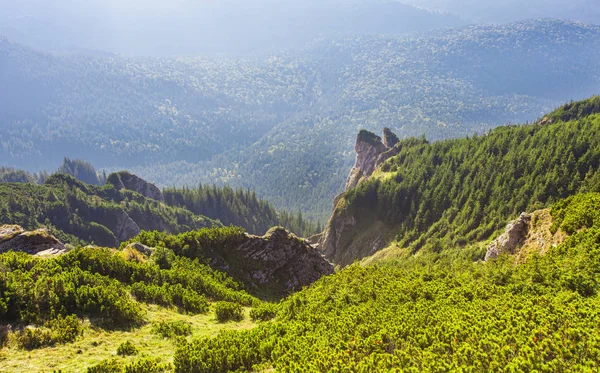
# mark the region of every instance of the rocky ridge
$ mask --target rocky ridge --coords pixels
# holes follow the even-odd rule
[[[164,202],[164,197],[160,189],[156,186],[137,176],[125,171],[111,174],[107,179],[107,183],[113,184],[117,190],[126,189],[136,192],[146,197],[162,202]]]
[[[70,249],[52,235],[45,229],[40,229],[33,231],[25,231],[21,226],[15,225],[4,225],[0,227],[0,253],[11,251],[25,252],[29,254],[41,256],[46,255],[56,255],[64,253]]]
[[[551,230],[552,220],[549,209],[536,210],[532,213],[523,213],[516,219],[508,223],[503,233],[489,244],[487,250],[485,257],[485,261],[492,260],[503,254],[517,255],[517,260],[521,260],[527,257],[527,255],[533,252],[540,254],[547,252],[550,248],[555,247],[564,241],[566,237],[566,233],[560,230],[554,232]]]

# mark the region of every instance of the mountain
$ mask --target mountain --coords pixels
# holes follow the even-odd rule
[[[453,14],[475,21],[494,23],[502,23],[535,18],[557,18],[600,24],[600,10],[595,0],[575,0],[571,1],[559,0],[531,0],[526,2],[514,0],[495,1],[491,0],[402,0],[403,3],[412,5],[427,9],[436,10]]]
[[[290,210],[300,209],[309,217],[323,221],[329,216],[332,198],[343,190],[348,171],[352,167],[355,133],[362,128],[378,132],[384,127],[389,127],[401,138],[424,135],[431,140],[465,136],[476,132],[481,134],[498,125],[532,121],[571,99],[581,99],[600,92],[599,27],[560,21],[545,20],[524,22],[499,26],[472,26],[408,38],[397,38],[381,36],[323,40],[312,45],[301,56],[315,72],[314,98],[310,107],[279,123],[249,147],[215,156],[212,160],[195,165],[188,162],[179,162],[159,167],[133,167],[135,172],[158,183],[194,184],[198,180],[215,180],[251,188],[278,207]]]
[[[205,1],[196,2],[184,0],[166,1],[113,1],[91,0],[84,2],[69,0],[23,0],[16,2],[3,0],[1,4],[0,33],[20,42],[45,49],[101,55],[103,51],[125,55],[150,56],[233,55],[242,56],[298,47],[322,34],[373,33],[400,34],[459,25],[465,23],[458,17],[426,10],[389,0],[229,0],[217,2]]]
[[[0,224],[18,224],[27,229],[36,229],[43,225],[65,241],[75,244],[92,242],[101,246],[114,247],[138,234],[143,230],[154,230],[178,233],[204,227],[219,226],[220,224],[205,217],[196,215],[185,209],[169,206],[130,190],[118,190],[111,184],[100,187],[83,183],[69,175],[55,174],[47,179],[43,185],[23,183],[0,183]]]
[[[431,140],[481,133],[497,125],[532,120],[571,99],[579,99],[599,92],[600,30],[597,26],[545,19],[498,26],[472,26],[410,36],[353,36],[323,37],[302,50],[249,59],[179,58],[159,58],[155,59],[48,54],[4,40],[0,44],[0,114],[0,134],[3,140],[0,153],[6,165],[33,171],[50,168],[67,157],[86,159],[99,168],[114,171],[126,169],[160,186],[224,183],[256,190],[258,196],[270,200],[278,210],[302,211],[308,219],[326,221],[332,198],[342,190],[353,156],[351,151],[355,134],[361,127],[373,131],[389,126],[400,138],[425,134]]]
[[[369,166],[369,170],[378,169],[336,198],[333,215],[320,241],[320,249],[336,264],[347,265],[389,246],[416,252],[420,250],[438,252],[444,248],[461,247],[470,242],[484,241],[504,227],[509,219],[525,211],[532,211],[582,191],[600,191],[600,97],[596,96],[588,100],[567,104],[534,124],[500,127],[482,136],[435,142],[414,138],[400,141],[394,147],[395,155],[386,161]],[[355,168],[364,168],[363,155],[381,143],[381,138],[372,134],[368,142],[366,134],[360,134],[357,140],[360,151]]]

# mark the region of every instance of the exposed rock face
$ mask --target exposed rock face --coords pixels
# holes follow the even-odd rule
[[[138,235],[142,231],[139,227],[131,217],[123,210],[119,210],[116,214],[116,217],[114,234],[119,242],[122,242],[132,238]]]
[[[125,189],[134,191],[148,198],[164,202],[164,196],[158,187],[142,179],[137,176],[125,171],[109,175],[107,182],[113,184],[117,190]]]
[[[357,227],[360,216],[355,216],[353,211],[347,208],[343,193],[334,199],[334,210],[331,218],[325,230],[319,238],[318,246],[320,251],[337,265],[349,265],[356,259],[372,254],[386,245],[389,234],[387,229],[381,222],[375,221],[368,227],[362,227],[359,233]],[[358,133],[355,149],[357,154],[355,164],[347,180],[346,191],[356,187],[363,181],[370,177],[376,169],[388,159],[398,154],[399,148],[399,138],[388,128],[384,128],[382,138],[370,132],[363,130]]]
[[[392,148],[399,142],[399,138],[388,128],[387,127],[383,129],[383,144],[388,148]]]
[[[134,249],[147,257],[150,257],[154,251],[154,248],[144,245],[138,242],[134,243],[132,243],[126,246],[126,249]]]
[[[348,177],[346,184],[346,190],[354,188],[373,174],[374,171],[386,160],[397,154],[397,149],[394,148],[399,141],[398,137],[392,133],[389,128],[385,128],[383,132],[383,140],[378,136],[365,130],[361,130],[357,136],[357,140],[355,146],[355,151],[357,154],[355,164]]]
[[[247,240],[237,248],[237,252],[242,258],[242,265],[246,267],[250,282],[257,287],[279,288],[284,294],[297,290],[314,282],[324,275],[328,275],[334,272],[333,265],[326,260],[318,251],[302,240],[280,227],[270,229],[263,237],[248,235]]]
[[[526,213],[522,213],[519,218],[509,223],[506,228],[503,234],[501,235],[495,240],[491,242],[486,253],[485,260],[493,259],[506,252],[513,254],[518,246],[524,242],[528,234],[529,228],[531,221],[531,215]]]
[[[68,250],[63,243],[50,234],[47,230],[43,229],[32,231],[24,231],[22,227],[13,225],[0,227],[0,253],[8,251],[16,251],[25,252],[30,254],[49,255],[54,255],[64,253]]]

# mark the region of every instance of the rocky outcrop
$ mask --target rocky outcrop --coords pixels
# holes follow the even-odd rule
[[[54,255],[61,254],[68,251],[68,248],[45,229],[41,229],[33,231],[24,231],[22,227],[15,225],[5,225],[0,228],[0,254],[9,251],[15,251],[24,252],[35,255]]]
[[[128,244],[124,250],[131,249],[135,250],[147,257],[150,257],[154,252],[154,248],[152,248],[141,243],[137,242],[133,243]]]
[[[395,147],[399,141],[398,137],[388,128],[384,128],[383,133],[383,141],[381,137],[362,129],[357,136],[355,147],[356,157],[355,164],[350,173],[347,179],[346,186],[346,190],[354,188],[373,174],[376,169],[388,159],[398,153]]]
[[[248,235],[247,240],[235,249],[238,258],[236,266],[243,266],[237,270],[247,273],[247,280],[253,287],[260,288],[276,289],[280,294],[286,294],[311,284],[323,276],[334,273],[333,265],[326,260],[318,251],[305,241],[280,227],[270,229],[263,237]]]
[[[365,217],[355,216],[355,212],[348,207],[343,193],[335,197],[333,214],[324,231],[319,237],[319,241],[316,245],[323,254],[337,265],[349,265],[355,260],[371,254],[382,248],[386,245],[389,233],[385,226],[375,218],[368,226],[362,224],[360,231],[357,227],[358,221]],[[346,191],[356,187],[363,181],[370,177],[377,168],[390,158],[398,154],[399,148],[399,138],[388,128],[383,129],[383,138],[365,130],[361,130],[357,136],[355,148],[356,154],[356,161],[348,177],[346,185]]]
[[[159,201],[164,202],[164,196],[158,187],[142,179],[137,176],[125,171],[111,174],[107,179],[107,183],[112,184],[118,190],[125,189],[134,191],[146,197]]]
[[[510,222],[503,233],[489,245],[485,256],[485,260],[493,259],[504,253],[509,253],[514,254],[517,247],[523,243],[528,235],[531,219],[531,214],[523,213],[515,220]]]
[[[136,223],[126,212],[122,210],[117,210],[115,218],[115,228],[114,232],[115,236],[119,242],[122,242],[130,239],[138,235],[141,231],[140,227]]]

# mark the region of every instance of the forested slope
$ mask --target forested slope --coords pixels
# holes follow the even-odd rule
[[[486,240],[520,212],[533,210],[582,191],[600,191],[600,97],[596,96],[588,100],[566,105],[537,123],[527,125],[498,127],[486,135],[431,143],[423,139],[407,139],[397,144],[398,154],[382,165],[371,178],[345,193],[339,200],[323,240],[323,251],[337,263],[348,264],[386,246],[393,240],[399,246],[413,250],[426,249],[437,251],[449,247],[460,247],[469,242]]]
[[[48,178],[43,185],[24,183],[0,183],[0,224],[18,224],[27,229],[35,229],[42,225],[49,228],[63,240],[74,244],[85,243],[94,243],[101,246],[114,247],[138,234],[142,230],[156,230],[177,233],[220,224],[203,216],[196,215],[185,209],[168,206],[129,190],[118,191],[111,185],[100,187],[83,183],[68,175],[57,174]]]
[[[256,190],[257,195],[272,202],[277,209],[303,211],[310,219],[324,221],[330,210],[330,201],[341,189],[352,159],[352,139],[360,126],[375,131],[387,125],[401,137],[425,134],[430,140],[483,132],[496,125],[532,120],[564,102],[596,93],[599,86],[599,27],[565,21],[543,20],[496,26],[473,26],[409,36],[343,36],[323,38],[300,50],[249,59],[183,58],[157,58],[151,59],[76,55],[64,56],[40,52],[2,39],[0,46],[0,84],[0,134],[3,139],[0,152],[7,165],[34,171],[51,168],[65,157],[86,159],[97,167],[113,170],[128,169],[161,186],[221,182]]]

